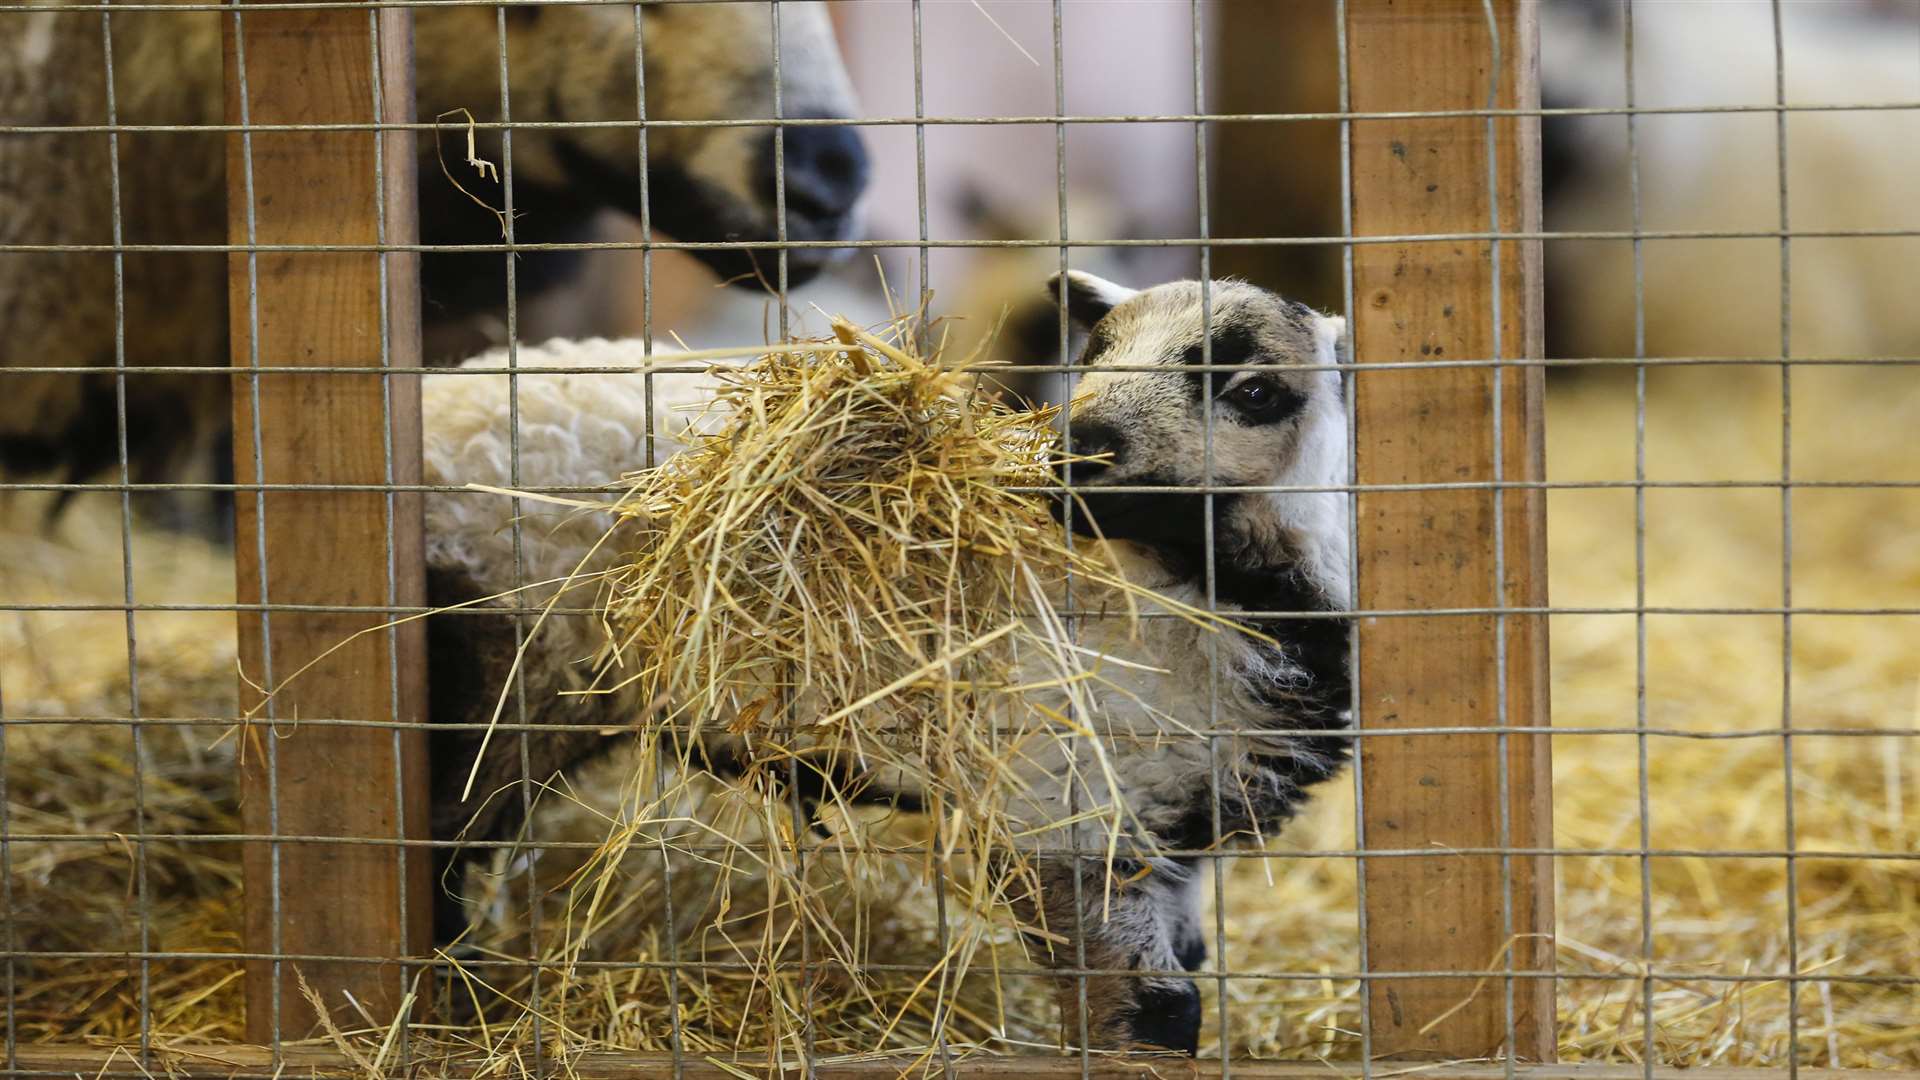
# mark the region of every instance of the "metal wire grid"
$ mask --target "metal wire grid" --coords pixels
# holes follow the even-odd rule
[[[1789,970],[1800,971],[1799,903],[1792,722],[1792,490],[1781,488],[1782,681],[1781,686],[1783,806]],[[1785,111],[1775,113],[1777,178],[1779,190],[1780,264],[1781,431],[1782,435],[1780,475],[1784,479],[1791,478],[1791,337],[1792,309],[1787,127]],[[1783,109],[1786,104],[1784,42],[1780,0],[1771,0],[1773,28],[1775,104]],[[1799,1007],[1800,983],[1788,982],[1789,1074],[1797,1078],[1800,1040]]]
[[[128,606],[124,619],[129,686],[130,734],[134,760],[133,780],[137,834],[146,832],[145,781],[145,746],[139,718],[138,650],[133,601],[133,572],[131,495],[123,491],[119,500],[123,583],[123,596]],[[121,373],[115,378],[116,454],[119,476],[123,482],[130,480],[127,438],[124,256],[116,251],[113,260],[115,326],[114,361]],[[151,943],[151,906],[147,874],[148,851],[146,839],[135,835],[135,900],[139,914],[139,941],[144,951]],[[122,241],[121,198],[118,133],[108,134],[113,238],[116,245]],[[143,1057],[150,1051],[152,970],[149,962],[142,960],[139,966],[140,1046]],[[101,13],[106,98],[109,126],[117,122],[110,14]]]
[[[1640,732],[1636,739],[1636,793],[1639,800],[1638,837],[1642,851],[1652,848],[1647,735],[1647,648],[1646,615],[1635,615],[1635,719]],[[1644,970],[1652,972],[1654,955],[1651,857],[1644,854],[1639,859],[1641,958]],[[1634,500],[1635,606],[1646,606],[1646,519],[1644,487],[1635,487]],[[1637,237],[1631,242],[1634,274],[1634,344],[1636,358],[1646,353],[1643,241]],[[1635,482],[1645,482],[1646,368],[1642,365],[1635,368]],[[1630,204],[1633,228],[1638,231],[1642,223],[1636,116],[1625,118],[1629,163]],[[1633,63],[1634,15],[1630,0],[1623,6],[1623,30],[1626,58],[1624,76],[1627,106],[1635,104],[1635,71]],[[1650,976],[1641,981],[1641,1016],[1653,1017],[1654,983]],[[1653,1023],[1646,1022],[1641,1052],[1646,1061],[1653,1062]]]
[[[541,250],[641,250],[644,282],[651,285],[653,251],[703,248],[775,248],[781,301],[781,330],[786,335],[786,255],[789,250],[809,247],[917,248],[922,287],[927,285],[928,251],[955,247],[1057,247],[1062,270],[1068,269],[1073,249],[1124,246],[1194,247],[1198,250],[1204,282],[1212,248],[1231,245],[1308,245],[1338,243],[1344,251],[1345,306],[1350,320],[1353,314],[1353,247],[1362,243],[1494,241],[1495,355],[1482,359],[1351,366],[1345,368],[1351,439],[1353,405],[1352,385],[1359,372],[1378,367],[1491,367],[1495,386],[1493,408],[1496,428],[1503,410],[1502,373],[1508,367],[1527,367],[1557,362],[1506,358],[1499,335],[1501,240],[1629,239],[1635,257],[1635,352],[1633,358],[1591,358],[1557,363],[1615,363],[1635,368],[1635,474],[1632,482],[1546,482],[1505,480],[1496,461],[1493,481],[1455,484],[1360,484],[1356,475],[1351,483],[1331,489],[1356,494],[1365,491],[1484,489],[1492,492],[1496,524],[1504,520],[1498,509],[1507,490],[1630,488],[1635,493],[1635,604],[1631,607],[1521,607],[1504,604],[1503,539],[1495,533],[1497,604],[1446,611],[1404,610],[1355,611],[1364,616],[1430,616],[1444,614],[1495,616],[1499,670],[1498,724],[1489,727],[1360,730],[1352,732],[1357,739],[1380,735],[1470,733],[1495,735],[1500,744],[1501,842],[1490,849],[1461,849],[1459,853],[1498,856],[1502,862],[1502,918],[1509,935],[1513,924],[1511,859],[1535,854],[1555,857],[1637,857],[1641,877],[1643,971],[1580,975],[1583,978],[1639,982],[1645,1009],[1650,1014],[1654,984],[1664,976],[1654,965],[1651,859],[1683,855],[1703,858],[1783,858],[1787,865],[1789,972],[1687,975],[1702,982],[1785,981],[1797,1007],[1790,1009],[1789,1073],[1798,1070],[1797,994],[1802,981],[1920,985],[1920,976],[1805,974],[1799,970],[1797,863],[1806,859],[1920,859],[1920,855],[1903,852],[1806,851],[1797,848],[1793,823],[1793,738],[1796,735],[1915,737],[1920,729],[1796,729],[1791,716],[1792,628],[1793,615],[1920,615],[1920,608],[1796,608],[1791,600],[1792,489],[1796,487],[1920,487],[1920,482],[1797,482],[1791,478],[1791,367],[1812,363],[1915,365],[1920,357],[1797,358],[1791,353],[1791,240],[1797,237],[1920,236],[1920,230],[1792,230],[1786,176],[1786,113],[1805,111],[1918,109],[1920,103],[1880,102],[1837,106],[1787,106],[1785,96],[1785,35],[1778,1],[1773,0],[1776,100],[1772,107],[1649,108],[1634,104],[1632,3],[1626,0],[1626,105],[1623,109],[1495,109],[1496,94],[1485,109],[1363,113],[1350,110],[1344,0],[1335,0],[1339,26],[1341,111],[1309,114],[1208,114],[1204,103],[1203,28],[1198,0],[1192,0],[1195,112],[1124,117],[1069,116],[1066,111],[1061,0],[1052,0],[1055,115],[1037,117],[947,118],[926,116],[921,0],[913,0],[915,116],[855,120],[784,119],[779,110],[779,3],[767,0],[774,31],[775,115],[771,125],[766,121],[648,121],[644,96],[644,67],[639,6],[634,5],[638,115],[634,121],[515,123],[511,118],[504,8],[497,8],[502,121],[476,126],[501,132],[506,235],[501,245],[456,246],[388,243],[385,231],[384,197],[380,214],[380,236],[374,245],[270,245],[256,242],[250,140],[256,131],[331,130],[331,131],[429,130],[432,124],[250,125],[245,92],[241,94],[241,122],[237,126],[119,125],[112,93],[112,11],[231,11],[236,30],[242,25],[245,11],[319,7],[366,8],[377,40],[379,9],[464,4],[464,0],[376,0],[376,3],[205,5],[65,4],[24,9],[29,11],[99,12],[105,48],[102,63],[109,74],[106,124],[80,127],[0,126],[0,135],[27,136],[56,132],[105,132],[114,164],[111,180],[113,244],[93,245],[0,245],[0,253],[95,251],[110,253],[115,263],[115,396],[118,482],[106,484],[0,483],[0,490],[100,490],[118,493],[125,601],[121,604],[0,604],[0,611],[123,611],[128,654],[129,710],[127,716],[9,718],[0,724],[0,763],[5,762],[5,730],[11,724],[123,724],[129,731],[134,754],[134,796],[139,827],[132,840],[136,854],[135,901],[139,910],[139,951],[30,954],[81,959],[101,956],[138,961],[141,1000],[141,1050],[143,1058],[151,1051],[151,965],[155,960],[268,959],[277,966],[293,961],[380,963],[378,958],[289,954],[279,947],[278,889],[274,901],[274,935],[266,952],[178,953],[151,949],[146,860],[148,843],[160,841],[198,844],[240,840],[267,841],[278,865],[278,854],[283,843],[349,843],[392,847],[403,861],[408,848],[449,843],[406,839],[404,826],[394,838],[350,839],[282,834],[276,819],[268,835],[156,834],[145,829],[142,731],[155,726],[184,726],[229,718],[143,717],[139,697],[138,646],[134,618],[138,611],[232,611],[239,614],[259,613],[268,663],[272,664],[268,616],[273,610],[402,614],[423,610],[397,604],[392,529],[394,498],[399,493],[450,489],[428,484],[395,484],[384,287],[382,291],[382,364],[379,368],[259,368],[256,256],[263,251],[373,251],[381,254],[381,279],[387,274],[387,256],[395,252],[476,250],[502,253],[508,280],[506,306],[510,360],[507,369],[514,444],[512,446],[513,482],[519,483],[519,391],[513,342],[517,338],[516,252]],[[1489,190],[1498,190],[1498,159],[1491,138],[1496,120],[1506,117],[1576,116],[1577,115],[1623,115],[1629,139],[1630,181],[1633,196],[1633,227],[1627,232],[1561,232],[1502,230],[1497,200],[1486,232],[1354,237],[1351,168],[1351,124],[1356,120],[1436,117],[1484,117],[1489,133],[1487,163]],[[260,535],[261,604],[139,604],[134,601],[131,494],[152,491],[294,492],[377,490],[387,494],[388,603],[383,607],[273,603],[267,594],[265,536]],[[1635,141],[1638,116],[1686,113],[1773,112],[1778,134],[1780,221],[1778,230],[1643,230],[1640,216],[1638,147]],[[1650,239],[1778,238],[1781,252],[1780,356],[1755,358],[1647,358],[1645,341],[1643,242]],[[1782,581],[1779,607],[1651,607],[1646,604],[1645,493],[1650,488],[1728,488],[1778,489],[1781,497]],[[1782,467],[1777,481],[1652,482],[1645,477],[1646,368],[1680,364],[1779,364],[1782,384]],[[1339,237],[1211,238],[1207,205],[1206,124],[1224,122],[1283,122],[1324,118],[1341,122],[1343,232]],[[1709,733],[1649,725],[1646,706],[1646,620],[1649,614],[1777,615],[1783,621],[1782,715],[1780,727]],[[915,130],[920,237],[915,243],[881,239],[855,242],[791,242],[785,235],[784,128],[838,123],[859,126],[912,124]],[[1060,237],[1058,241],[937,241],[930,238],[927,223],[925,127],[938,125],[1052,124],[1055,131]],[[1179,122],[1194,124],[1198,184],[1198,237],[1165,240],[1073,240],[1067,229],[1066,134],[1076,124]],[[1780,738],[1786,780],[1785,845],[1782,849],[1689,851],[1653,848],[1646,750],[1652,735],[1697,739]],[[1509,842],[1505,741],[1510,734],[1634,734],[1638,752],[1639,845],[1629,849],[1515,847]],[[681,126],[774,126],[777,217],[780,234],[775,242],[689,244],[654,240],[645,196],[649,129]],[[1505,620],[1515,614],[1632,614],[1636,620],[1636,723],[1630,728],[1584,728],[1577,731],[1509,724],[1505,685]],[[513,236],[512,132],[566,127],[629,127],[636,133],[642,191],[641,240],[637,243],[517,244]],[[230,368],[129,367],[125,351],[123,256],[127,251],[244,252],[248,257],[250,316],[255,332],[248,364]],[[149,131],[237,131],[242,137],[248,242],[240,245],[126,244],[121,229],[118,135]],[[253,484],[132,484],[126,436],[126,374],[152,372],[245,373],[254,405]],[[383,411],[389,424],[389,438],[383,447],[386,483],[381,485],[265,484],[259,431],[259,381],[263,375],[289,371],[377,374],[382,379]],[[1217,980],[1223,1029],[1227,1022],[1229,980],[1352,980],[1363,984],[1376,977],[1367,963],[1364,874],[1360,875],[1360,970],[1335,973],[1233,972],[1225,964],[1225,897],[1215,876],[1217,909],[1214,937],[1222,963],[1205,977]],[[1356,820],[1361,831],[1354,850],[1280,853],[1244,850],[1173,852],[1211,859],[1334,858],[1337,859],[1416,857],[1428,851],[1367,849],[1364,835],[1364,796],[1356,783]],[[1393,978],[1497,977],[1503,981],[1508,1045],[1514,1038],[1514,987],[1516,980],[1555,976],[1553,972],[1516,971],[1509,951],[1502,967],[1482,972],[1395,972]],[[10,913],[12,843],[26,842],[97,842],[111,837],[85,834],[25,834],[11,831],[4,804],[0,805],[0,869],[8,871],[0,898]],[[686,964],[677,955],[664,962],[580,962],[583,968],[663,968],[669,972],[669,993],[678,998],[678,975],[685,970],[743,968],[745,965],[706,961]],[[6,919],[6,979],[7,1071],[16,1074],[13,1003],[16,963],[23,956],[14,940],[12,918]],[[1080,976],[1082,1068],[1087,1069],[1085,977],[1115,973],[1086,967],[1084,951],[1073,968],[1010,970],[1007,974]],[[1211,503],[1217,492],[1328,490],[1312,488],[1216,487],[1213,477],[1212,417],[1208,416],[1203,489],[1211,529]],[[517,723],[498,726],[519,734],[523,773],[528,771],[527,736],[534,730],[562,730],[565,726],[527,723],[524,685],[516,689]],[[1213,767],[1210,776],[1218,832],[1218,738],[1247,732],[1218,730],[1217,701],[1211,703],[1208,728],[1197,734],[1209,740]],[[403,731],[427,725],[306,717],[304,725],[364,726],[392,730],[397,761]],[[534,919],[531,955],[526,959],[489,962],[540,968],[536,881],[530,871],[527,892]],[[643,351],[651,355],[653,338],[650,288],[643,296]],[[1064,310],[1061,313],[1061,379],[1081,369],[1069,362]],[[516,643],[526,633],[524,618],[541,610],[532,606],[505,609],[516,625]],[[514,521],[516,576],[525,585],[521,525]],[[1645,1029],[1646,1074],[1651,1077],[1656,1058],[1651,1024]],[[496,846],[591,847],[563,842],[541,843],[529,834],[524,840]],[[91,373],[93,367],[42,367],[19,370],[39,373]],[[697,370],[649,364],[644,372],[650,402],[653,375],[670,370]],[[676,1073],[681,1062],[678,1010],[673,1011]],[[389,631],[389,673],[397,672],[398,644]],[[1491,0],[1484,0],[1489,30],[1500,48]],[[243,36],[236,57],[239,78],[244,87],[246,74]],[[1215,572],[1210,552],[1207,567],[1209,603],[1213,601]],[[1363,1062],[1371,1048],[1371,1027],[1362,1022]],[[1209,350],[1199,371],[1243,370],[1240,367],[1214,367]],[[374,115],[382,116],[379,79],[374,80]],[[940,890],[940,932],[946,938],[944,890]],[[945,1044],[940,1046],[944,1068],[951,1074],[953,1062]],[[654,459],[649,409],[646,458]],[[1211,306],[1203,288],[1203,319],[1210,325]],[[662,873],[672,873],[665,848],[660,849]],[[390,692],[398,716],[398,684],[396,674]],[[541,1052],[538,1017],[535,1022],[535,1060]],[[604,0],[550,0],[559,4],[598,3]],[[1357,682],[1352,706],[1361,722]],[[1077,850],[1058,852],[1075,858],[1086,853]],[[273,740],[267,740],[270,777]],[[1210,669],[1217,668],[1217,653],[1209,655]],[[531,783],[522,786],[529,808]],[[876,971],[906,966],[875,964]],[[280,1044],[276,1002],[275,1044]]]

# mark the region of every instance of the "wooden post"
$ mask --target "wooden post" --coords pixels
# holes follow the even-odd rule
[[[1506,736],[1507,804],[1501,805],[1499,737],[1462,733],[1362,739],[1365,846],[1437,853],[1365,859],[1368,964],[1373,972],[1505,970],[1509,947],[1517,971],[1552,971],[1552,864],[1548,857],[1447,854],[1457,848],[1542,848],[1552,844],[1548,737]],[[1504,526],[1504,587],[1496,587],[1495,493],[1483,488],[1362,493],[1358,501],[1359,603],[1366,610],[1538,607],[1545,604],[1544,499],[1538,490],[1506,489],[1499,504]],[[1498,423],[1494,411],[1495,368],[1484,366],[1360,372],[1356,384],[1358,477],[1362,484],[1494,481],[1496,453],[1506,482],[1543,477],[1542,370],[1502,368]],[[1498,179],[1490,193],[1486,117],[1352,121],[1352,192],[1356,235],[1488,232],[1491,196],[1504,231],[1539,231],[1537,118],[1500,117],[1492,125]],[[1496,726],[1500,653],[1505,652],[1507,725],[1547,723],[1546,619],[1536,615],[1507,615],[1501,643],[1495,615],[1361,618],[1359,637],[1361,725],[1366,728]],[[1360,363],[1493,358],[1495,262],[1487,240],[1355,245],[1355,348]],[[1495,68],[1494,38],[1481,0],[1347,0],[1351,108],[1358,112],[1484,109]],[[1554,987],[1550,978],[1513,979],[1510,1044],[1505,978],[1374,979],[1369,998],[1373,1051],[1382,1055],[1477,1059],[1510,1051],[1522,1059],[1551,1060],[1555,1047]],[[1500,351],[1504,359],[1541,356],[1539,243],[1509,240],[1499,246]],[[1531,0],[1492,0],[1498,35],[1498,107],[1537,106],[1535,14]],[[1510,870],[1511,940],[1502,914]]]
[[[302,718],[419,722],[425,717],[424,638],[420,622],[364,635],[287,682],[320,654],[391,618],[383,611],[239,613],[243,705],[254,707],[269,680],[285,685],[247,731],[240,777],[245,825],[250,834],[399,839],[417,837],[429,835],[424,732],[300,724]],[[367,606],[418,605],[425,593],[419,493],[282,491],[240,494],[237,500],[237,590],[240,603]],[[397,958],[426,951],[431,921],[427,851],[376,845],[254,841],[244,844],[247,952]],[[374,115],[374,79],[379,79],[384,122],[412,120],[411,20],[403,9],[246,12],[243,44],[226,15],[227,122],[242,122],[239,60],[243,59],[248,123],[367,123]],[[417,484],[421,475],[418,378],[339,372],[233,377],[236,478],[256,483],[254,405],[258,399],[259,464],[266,484],[384,484],[390,438],[393,484]],[[362,132],[253,132],[251,139],[253,229],[260,244],[370,244],[378,242],[382,199],[388,244],[417,240],[413,134]],[[378,369],[383,360],[381,253],[236,252],[229,258],[232,362],[239,367],[332,366]],[[257,1043],[308,1036],[316,1018],[297,986],[296,969],[344,1023],[362,1024],[343,991],[384,1024],[400,1005],[407,975],[398,964],[283,961],[276,989],[275,963],[254,960],[247,969],[248,1038]],[[420,354],[417,255],[386,254],[386,324],[391,365],[416,368]],[[237,245],[250,241],[245,138],[228,135],[229,237]]]

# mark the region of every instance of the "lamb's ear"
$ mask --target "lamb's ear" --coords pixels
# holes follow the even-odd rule
[[[1328,315],[1316,315],[1313,320],[1313,329],[1315,342],[1316,362],[1324,364],[1345,364],[1351,361],[1351,339],[1348,334],[1347,323],[1343,317]]]
[[[1065,300],[1070,319],[1078,326],[1084,329],[1090,328],[1117,305],[1136,295],[1137,291],[1081,271],[1067,271],[1064,276],[1059,274],[1052,275],[1047,281],[1046,296],[1058,303],[1063,280],[1065,287]]]

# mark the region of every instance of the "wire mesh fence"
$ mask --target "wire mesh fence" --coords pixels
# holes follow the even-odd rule
[[[1102,1074],[1125,1041],[1197,1051],[1210,1070],[1279,1076],[1295,1060],[1373,1076],[1406,1054],[1520,1073],[1534,1062],[1919,1068],[1912,913],[1920,818],[1908,790],[1917,713],[1911,427],[1917,338],[1887,273],[1920,243],[1911,178],[1896,180],[1920,106],[1920,9],[1907,5],[1690,5],[1438,3],[1418,18],[1373,0],[1314,3],[1333,40],[1275,34],[1276,58],[1332,60],[1334,109],[1220,99],[1219,44],[1249,9],[1187,0],[1160,5],[1179,34],[1137,41],[1185,97],[1116,116],[1079,105],[1074,74],[1130,60],[1069,45],[1112,5],[865,3],[395,0],[301,4],[29,4],[0,11],[0,306],[9,316],[0,500],[10,503],[0,613],[13,624],[0,674],[0,935],[8,1075],[418,1071],[982,1071],[1003,1054],[1038,1072]],[[1155,836],[1151,858],[1047,840],[1023,850],[1069,865],[1071,929],[983,913],[964,830],[896,793],[881,808],[844,806],[794,757],[776,791],[686,775],[612,742],[644,721],[644,701],[566,713],[588,676],[534,671],[544,638],[579,659],[608,612],[605,595],[571,588],[569,515],[683,445],[665,410],[710,366],[689,345],[755,346],[819,333],[818,303],[885,318],[889,281],[929,347],[962,254],[1032,254],[1040,343],[1014,356],[1036,401],[1069,404],[1096,379],[1194,379],[1191,456],[1097,490],[1184,515],[1201,537],[1184,595],[1244,633],[1337,634],[1344,711],[1249,725],[1236,707],[1231,632],[1158,664],[1205,674],[1176,731],[1079,730],[1106,755],[1198,754],[1185,785],[1204,820]],[[1213,394],[1275,367],[1225,339],[1216,251],[1339,253],[1339,274],[1307,299],[1344,317],[1348,351],[1285,365],[1336,385],[1332,482],[1242,469]],[[1194,276],[1197,332],[1165,356],[1115,362],[1048,274],[1143,250]],[[1250,236],[1232,213],[1263,180],[1219,173],[1223,135],[1315,124],[1337,127],[1338,203],[1324,232]],[[1141,235],[1084,234],[1069,147],[1086,131],[1190,131],[1190,161],[1106,160],[1193,200]],[[1039,164],[1007,158],[1044,218],[1029,236],[940,236],[943,136],[1045,140]],[[1350,745],[1353,764],[1287,826],[1233,820],[1242,742]],[[995,116],[929,109],[929,78],[959,20],[977,21],[1051,100]],[[1245,499],[1298,508],[1285,544],[1320,551],[1345,595],[1247,591],[1227,533]],[[1110,903],[1186,872],[1193,911],[1151,931],[1201,940],[1102,953]],[[435,385],[492,409],[488,494],[436,458]],[[691,259],[749,285],[757,334],[674,310],[660,312]],[[1765,69],[1762,99],[1666,81],[1674,53],[1715,39],[1726,70]],[[493,576],[450,584],[445,520],[487,505]],[[456,807],[511,823],[495,836],[449,830],[443,784],[475,776],[500,753],[517,781]],[[622,415],[621,443],[551,423],[564,386]],[[894,67],[912,114],[864,115],[848,89],[876,64]],[[1540,218],[1539,125],[1586,163]],[[614,318],[555,315],[534,299],[606,285],[621,287]],[[1746,306],[1679,282],[1723,274],[1746,302],[1764,277],[1764,341]],[[590,353],[538,343],[553,327],[628,337]],[[856,232],[868,183],[912,212]],[[1113,612],[1067,597],[1062,624],[1097,636]],[[1731,214],[1734,192],[1764,192],[1765,221]],[[1726,150],[1707,133],[1746,123],[1769,129]],[[1588,331],[1554,356],[1541,338],[1559,324]],[[1858,66],[1857,82],[1803,91],[1806,79]],[[1013,314],[965,312],[1016,340]],[[583,463],[554,483],[556,446]]]

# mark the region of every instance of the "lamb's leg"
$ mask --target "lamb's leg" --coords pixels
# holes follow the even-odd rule
[[[1039,866],[1044,931],[1058,939],[1037,951],[1053,968],[1079,967],[1076,934],[1084,941],[1086,968],[1121,973],[1086,976],[1087,1040],[1096,1048],[1161,1048],[1196,1053],[1201,1019],[1200,992],[1192,979],[1172,972],[1197,970],[1204,962],[1206,951],[1198,913],[1198,871],[1189,860],[1158,858],[1142,860],[1117,859],[1110,869],[1104,859],[1057,860]],[[1056,987],[1066,1042],[1079,1043],[1080,978],[1063,974]],[[1078,872],[1080,913],[1076,922],[1074,876]]]
[[[431,717],[436,724],[463,724],[461,728],[435,727],[428,738],[432,777],[432,835],[436,841],[466,841],[474,847],[435,847],[435,944],[448,944],[469,926],[466,905],[460,894],[469,867],[488,859],[499,842],[512,839],[524,824],[522,777],[543,783],[608,750],[619,737],[577,727],[597,723],[610,732],[639,719],[621,712],[614,697],[558,697],[559,685],[536,681],[527,687],[526,722],[564,724],[577,729],[527,732],[527,760],[521,758],[521,731],[483,731],[493,717],[518,648],[509,614],[445,613],[427,621]],[[429,601],[436,606],[452,606],[483,595],[471,581],[447,570],[429,572]],[[520,715],[512,700],[502,719],[516,723]]]

